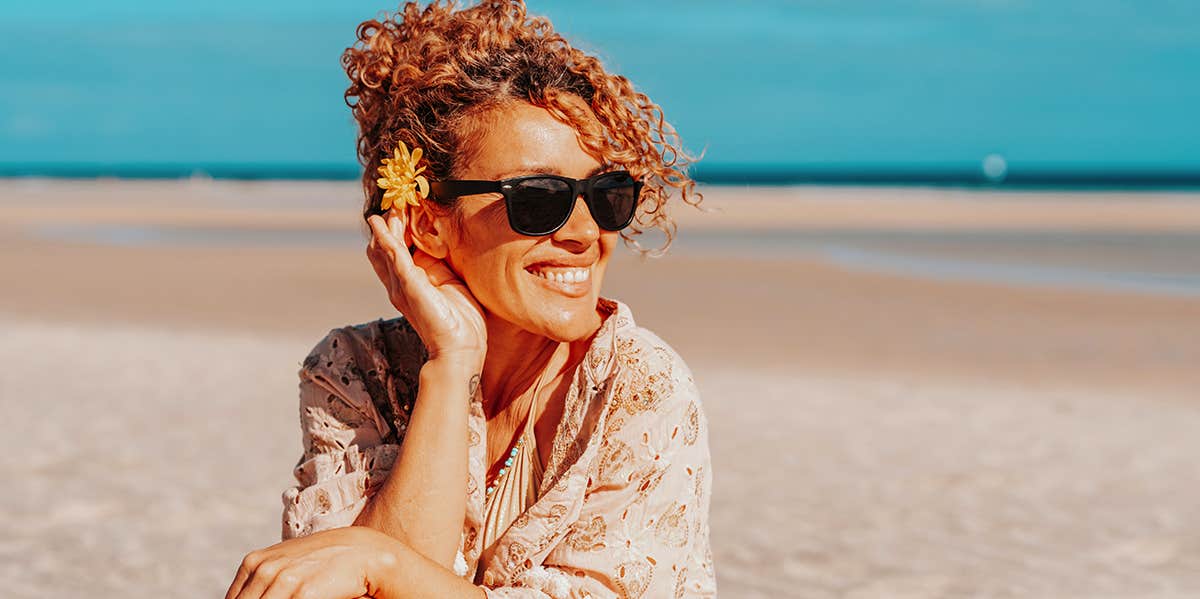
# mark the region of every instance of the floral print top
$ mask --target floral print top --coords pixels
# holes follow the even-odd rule
[[[714,597],[716,593],[708,520],[712,477],[706,420],[692,375],[678,354],[652,332],[635,324],[628,305],[602,297],[598,306],[607,316],[572,378],[537,500],[497,539],[488,559],[481,559],[484,510],[486,420],[478,397],[470,406],[467,506],[455,572],[481,584],[489,598]],[[298,484],[283,492],[282,538],[287,539],[352,524],[370,496],[380,488],[397,456],[417,392],[418,374],[428,356],[416,332],[400,317],[332,330],[309,354],[300,371],[300,412],[304,451],[293,472]]]

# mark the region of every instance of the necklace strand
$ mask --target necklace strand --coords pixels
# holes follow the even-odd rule
[[[525,439],[525,432],[523,427],[523,431],[510,451],[509,455],[493,480],[492,484],[487,487],[486,492],[486,496],[491,496],[498,487],[504,476],[511,468]],[[549,362],[546,369],[541,373],[535,386],[529,412],[526,420],[525,427],[527,428],[529,424],[529,419],[533,419],[534,408],[536,407],[537,395],[546,373],[549,369]]]
[[[524,439],[524,435],[521,436],[514,445],[510,452],[509,456],[505,461],[505,466],[501,467],[496,476],[492,484],[486,489],[486,495],[491,496],[508,470],[512,465],[515,458]]]

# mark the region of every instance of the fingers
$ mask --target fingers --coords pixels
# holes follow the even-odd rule
[[[440,298],[436,289],[437,284],[431,281],[426,270],[418,267],[406,248],[400,248],[393,231],[397,230],[397,218],[393,217],[390,223],[386,223],[381,216],[373,215],[367,219],[372,231],[373,251],[372,245],[368,243],[368,254],[377,275],[384,283],[388,290],[389,297],[396,308],[408,316],[412,310],[420,311],[422,306],[439,303]]]
[[[408,214],[408,209],[393,207],[388,211],[388,222],[394,236],[399,240],[403,242],[404,247],[408,248],[413,246],[413,241],[411,232],[407,226]]]
[[[390,259],[392,268],[401,278],[410,273],[414,265],[406,246],[401,248],[396,237],[392,232],[390,225],[377,215],[371,215],[368,219],[368,223],[372,230],[373,238],[377,248]]]
[[[310,572],[301,579],[298,575],[296,584],[281,584],[278,578],[265,596],[261,599],[290,599],[294,597],[336,598],[340,599],[345,597],[356,596],[365,589],[360,589],[349,594],[345,588],[346,584],[335,574],[316,572]],[[328,564],[327,571],[337,567],[332,564]]]
[[[271,558],[264,561],[254,568],[248,579],[237,594],[232,596],[238,599],[259,599],[275,581],[283,568],[286,564],[286,560],[281,558]]]
[[[396,279],[391,261],[384,250],[380,248],[373,237],[368,244],[366,254],[373,270],[387,291],[390,298],[394,295],[396,283]]]
[[[361,572],[346,559],[335,556],[330,560],[329,556],[313,559],[315,553],[306,559],[278,557],[261,564],[236,595],[225,595],[231,599],[293,599],[299,597],[315,597],[325,599],[366,598],[366,583]]]
[[[403,217],[399,210],[394,207],[388,211],[385,219],[390,232],[398,240],[403,240],[406,227],[404,226]],[[409,244],[405,243],[406,248]]]
[[[368,220],[372,228],[373,236],[368,245],[368,255],[376,272],[377,276],[387,284],[385,272],[388,268],[387,262],[394,262],[395,266],[391,268],[402,281],[397,287],[405,287],[402,282],[410,276],[419,276],[415,269],[424,270],[427,280],[435,287],[459,278],[445,262],[419,249],[409,256],[406,245],[404,250],[400,249],[398,240],[402,235],[406,240],[412,238],[404,224],[403,217],[394,212],[389,212],[386,224],[381,216],[372,215]],[[384,261],[385,257],[391,260]]]
[[[255,571],[264,558],[259,552],[252,552],[246,555],[239,566],[237,573],[226,594],[224,599],[235,599],[240,593],[249,578]]]
[[[407,212],[403,209],[392,207],[388,211],[383,217],[389,231],[396,241],[398,245],[402,243],[404,248],[412,248],[413,244],[411,232],[407,226]]]
[[[446,261],[438,259],[418,249],[413,256],[414,263],[419,267],[426,272],[428,278],[431,284],[436,287],[441,285],[450,281],[458,280],[458,276],[449,266]]]
[[[379,280],[391,291],[395,280],[394,269],[390,258],[384,250],[376,246],[369,246],[367,250],[367,256],[373,270]]]
[[[302,585],[306,581],[304,576],[290,569],[286,569],[277,575],[266,591],[260,599],[289,599],[296,596]],[[321,596],[312,593],[307,589],[305,589],[306,596]]]
[[[373,214],[367,219],[373,235],[367,247],[367,253],[377,276],[387,288],[390,301],[413,325],[424,339],[452,339],[457,341],[458,328],[451,326],[465,316],[458,311],[464,307],[461,303],[464,296],[469,299],[470,307],[478,311],[479,307],[457,274],[447,262],[418,249],[410,255],[406,248],[401,248],[398,237],[405,237],[407,231],[401,216],[390,212],[386,218]]]
[[[431,267],[435,264],[442,261],[418,248],[412,255],[413,260],[416,265],[424,269],[427,269]]]
[[[234,580],[236,586],[239,581],[243,584],[236,590],[232,587],[226,595],[227,599],[288,599],[295,596],[301,587],[318,586],[310,583],[310,577],[303,566],[299,567],[293,562],[284,559],[276,558],[275,560],[264,562],[249,573],[248,578],[242,578],[242,571],[239,569],[239,578]]]

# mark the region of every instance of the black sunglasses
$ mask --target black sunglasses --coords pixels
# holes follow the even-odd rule
[[[628,171],[605,172],[583,180],[554,175],[528,175],[496,181],[470,180],[449,180],[432,182],[430,188],[437,197],[447,199],[469,195],[498,192],[503,194],[510,227],[518,233],[529,236],[542,236],[554,233],[568,221],[575,205],[575,199],[582,195],[596,224],[605,230],[618,231],[629,225],[635,213],[643,183],[633,178]]]

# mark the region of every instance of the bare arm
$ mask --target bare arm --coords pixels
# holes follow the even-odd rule
[[[368,502],[354,524],[374,528],[402,541],[421,555],[451,570],[458,550],[466,509],[468,410],[471,398],[477,393],[482,359],[466,355],[450,355],[429,360],[421,369],[418,394],[399,455],[385,483]]]
[[[326,599],[374,598],[379,599],[485,599],[487,591],[457,576],[389,535],[371,528],[356,526],[347,526],[320,531],[308,536],[291,539],[250,553],[245,557],[224,599],[278,599],[286,597],[312,597]]]
[[[447,262],[420,249],[432,245],[436,219],[424,203],[391,207],[385,219],[375,214],[367,219],[373,235],[366,252],[393,305],[405,316],[428,350],[428,359],[420,373],[418,394],[400,452],[385,484],[365,506],[355,523],[391,534],[422,555],[452,571],[465,518],[468,444],[468,412],[471,399],[476,391],[488,343],[482,308]],[[423,217],[424,228],[409,223],[410,212]]]

